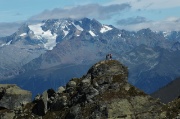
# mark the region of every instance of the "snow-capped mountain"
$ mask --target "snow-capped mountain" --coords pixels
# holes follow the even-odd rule
[[[129,68],[130,76],[129,81],[149,94],[153,91],[166,84],[180,74],[178,67],[180,66],[177,59],[180,53],[179,46],[180,41],[179,36],[179,32],[173,32],[169,33],[161,32],[154,32],[149,29],[144,29],[137,32],[132,32],[118,29],[111,25],[102,24],[94,19],[83,18],[79,20],[69,19],[55,19],[43,21],[35,24],[25,24],[14,34],[8,37],[0,38],[1,59],[0,60],[1,79],[17,75],[19,76],[13,78],[15,79],[19,78],[22,82],[23,79],[27,80],[31,79],[31,81],[40,79],[46,81],[52,80],[57,82],[57,76],[61,77],[56,71],[66,72],[62,69],[65,68],[67,73],[67,70],[76,69],[71,67],[81,66],[86,68],[85,69],[93,63],[97,62],[99,60],[105,59],[105,55],[108,53],[112,53],[114,59],[117,59],[125,64]],[[81,75],[86,71],[82,71],[77,75]],[[66,73],[62,73],[63,77],[65,77]],[[164,70],[166,69],[172,69],[170,70]],[[164,76],[166,77],[164,82]]]

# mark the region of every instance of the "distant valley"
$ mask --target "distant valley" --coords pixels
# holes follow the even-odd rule
[[[149,29],[144,29],[134,32],[118,29],[111,25],[102,24],[94,19],[83,18],[78,20],[70,19],[54,19],[43,21],[39,23],[29,24],[25,24],[16,32],[10,36],[0,38],[0,83],[17,83],[21,88],[31,90],[35,94],[37,94],[37,90],[42,91],[50,87],[55,88],[59,85],[63,85],[73,77],[78,77],[85,73],[93,63],[105,59],[106,54],[111,53],[114,59],[118,60],[128,67],[129,71],[129,77],[128,81],[132,84],[149,94],[166,85],[180,75],[180,64],[179,60],[180,56],[180,32],[178,31],[164,32],[166,31],[159,32],[155,32]]]

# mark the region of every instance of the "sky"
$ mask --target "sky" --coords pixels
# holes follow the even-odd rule
[[[17,30],[22,24],[27,22],[30,23],[34,21],[40,21],[48,19],[52,19],[71,18],[78,19],[86,17],[88,18],[95,19],[104,24],[112,25],[120,29],[123,29],[131,31],[137,31],[141,29],[148,28],[154,31],[180,31],[180,0],[0,0],[0,36],[6,36],[11,34]]]

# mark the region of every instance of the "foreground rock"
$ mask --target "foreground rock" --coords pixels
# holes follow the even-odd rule
[[[127,67],[124,66],[117,61],[113,60],[107,61],[102,61],[96,64],[90,68],[86,75],[81,78],[74,78],[69,81],[66,86],[59,88],[56,93],[53,89],[49,89],[41,95],[37,95],[32,103],[27,104],[23,109],[23,110],[20,114],[15,116],[15,119],[29,118],[34,119],[42,118],[45,119],[138,119],[155,119],[174,118],[178,117],[180,109],[178,104],[180,104],[178,99],[170,105],[165,105],[157,100],[152,98],[128,83],[128,72]]]
[[[26,103],[31,102],[32,95],[31,92],[24,90],[23,90],[14,84],[15,85],[11,84],[0,84],[0,107],[6,108],[9,109],[13,109],[17,107],[24,105],[22,104],[28,104]]]
[[[23,107],[25,105],[30,102],[31,102],[32,95],[31,92],[24,90],[23,90],[16,85],[14,84],[0,84],[0,119],[12,119],[14,117],[16,112],[18,113]]]

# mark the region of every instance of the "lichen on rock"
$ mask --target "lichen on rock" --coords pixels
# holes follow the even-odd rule
[[[42,94],[37,96],[32,103],[30,103],[23,108],[24,112],[20,115],[14,119],[22,119],[27,118],[36,119],[40,118],[47,119],[138,119],[136,118],[143,119],[163,119],[167,117],[173,118],[178,117],[179,111],[175,105],[180,103],[178,101],[166,106],[158,100],[154,99],[137,88],[128,83],[128,72],[127,68],[119,62],[115,60],[108,60],[104,61],[101,61],[92,66],[87,73],[87,74],[80,78],[73,78],[64,86],[59,88],[56,92],[52,89],[49,89]]]
[[[22,105],[22,104],[26,104],[30,102],[31,102],[32,95],[30,91],[27,91],[20,88],[17,85],[13,84],[0,84],[0,91],[1,95],[0,102],[0,107],[3,107],[9,109],[13,109]]]

